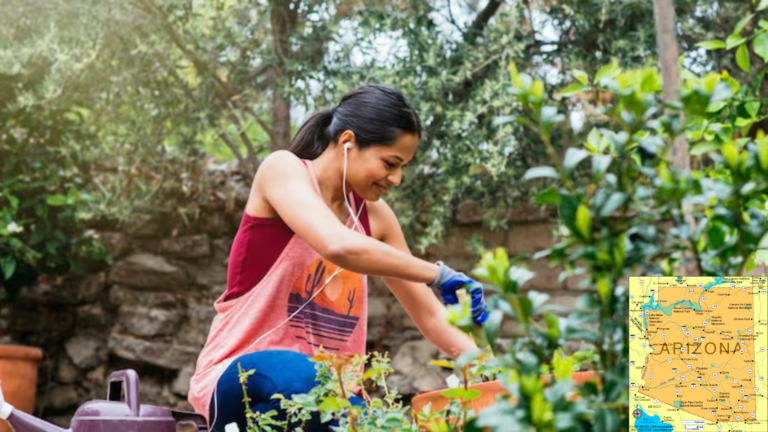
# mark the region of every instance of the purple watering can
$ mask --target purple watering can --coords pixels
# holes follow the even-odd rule
[[[71,428],[66,430],[15,409],[10,404],[6,403],[0,389],[0,418],[9,422],[16,432],[176,432],[178,424],[193,424],[197,431],[208,431],[207,423],[204,417],[196,413],[176,411],[162,407],[140,404],[139,381],[138,374],[133,370],[129,369],[114,372],[109,377],[107,399],[90,401],[79,407],[71,421]],[[121,401],[121,393],[124,389],[125,402]]]

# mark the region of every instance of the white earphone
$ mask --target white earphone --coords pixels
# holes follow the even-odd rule
[[[342,271],[341,267],[337,267],[337,269],[327,278],[322,286],[314,292],[312,296],[286,319],[275,327],[262,335],[253,342],[246,350],[257,344],[263,339],[291,320],[305,307],[330,283],[332,279]],[[348,142],[343,145],[344,151],[343,188],[345,203],[348,209],[350,215],[353,219],[353,230],[358,229],[363,230],[359,217],[363,208],[362,204],[357,214],[354,212],[348,199],[348,195],[346,192],[346,175],[348,162],[348,158],[347,154],[349,149],[355,144]],[[217,382],[214,389],[214,415],[211,425],[212,430],[217,420],[218,408],[216,396],[218,384]]]

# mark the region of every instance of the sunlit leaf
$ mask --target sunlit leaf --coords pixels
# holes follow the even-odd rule
[[[739,34],[750,20],[754,17],[754,14],[749,14],[741,19],[736,25],[734,29],[733,34]]]
[[[703,48],[707,50],[711,50],[722,49],[726,47],[725,43],[719,40],[708,40],[706,41],[700,42],[695,45],[697,46]]]
[[[51,195],[46,198],[46,201],[48,205],[53,206],[62,206],[67,204],[67,198],[63,195],[58,194],[56,195]]]
[[[548,166],[541,166],[528,169],[522,178],[523,181],[539,178],[559,178],[559,173],[555,168]]]
[[[736,56],[736,61],[738,65],[744,72],[749,73],[750,71],[750,62],[749,51],[747,45],[742,45],[737,49]]]
[[[580,235],[581,233],[582,238],[587,239],[591,238],[591,217],[588,208],[583,204],[578,207],[576,214],[576,220],[575,225]]]
[[[726,40],[726,49],[730,50],[731,49],[744,43],[746,40],[745,38],[737,34],[731,34]]]
[[[577,69],[573,69],[571,72],[572,76],[578,81],[582,84],[586,85],[588,82],[588,77],[587,73],[582,70]]]
[[[753,49],[755,54],[762,58],[764,62],[768,63],[768,33],[760,33],[753,41]]]

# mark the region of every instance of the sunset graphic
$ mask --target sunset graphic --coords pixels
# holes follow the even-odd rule
[[[362,276],[356,273],[345,270],[334,276],[330,282],[315,298],[290,320],[290,327],[300,331],[294,338],[304,341],[314,349],[320,346],[332,351],[336,351],[345,346],[356,328],[359,322],[365,299]],[[289,316],[295,312],[325,284],[325,280],[336,271],[337,266],[319,257],[307,266],[294,283],[289,297],[287,312]]]

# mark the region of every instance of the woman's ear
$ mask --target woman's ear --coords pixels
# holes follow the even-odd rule
[[[342,152],[349,150],[355,143],[355,133],[350,130],[346,130],[339,136],[338,143],[342,144]]]

